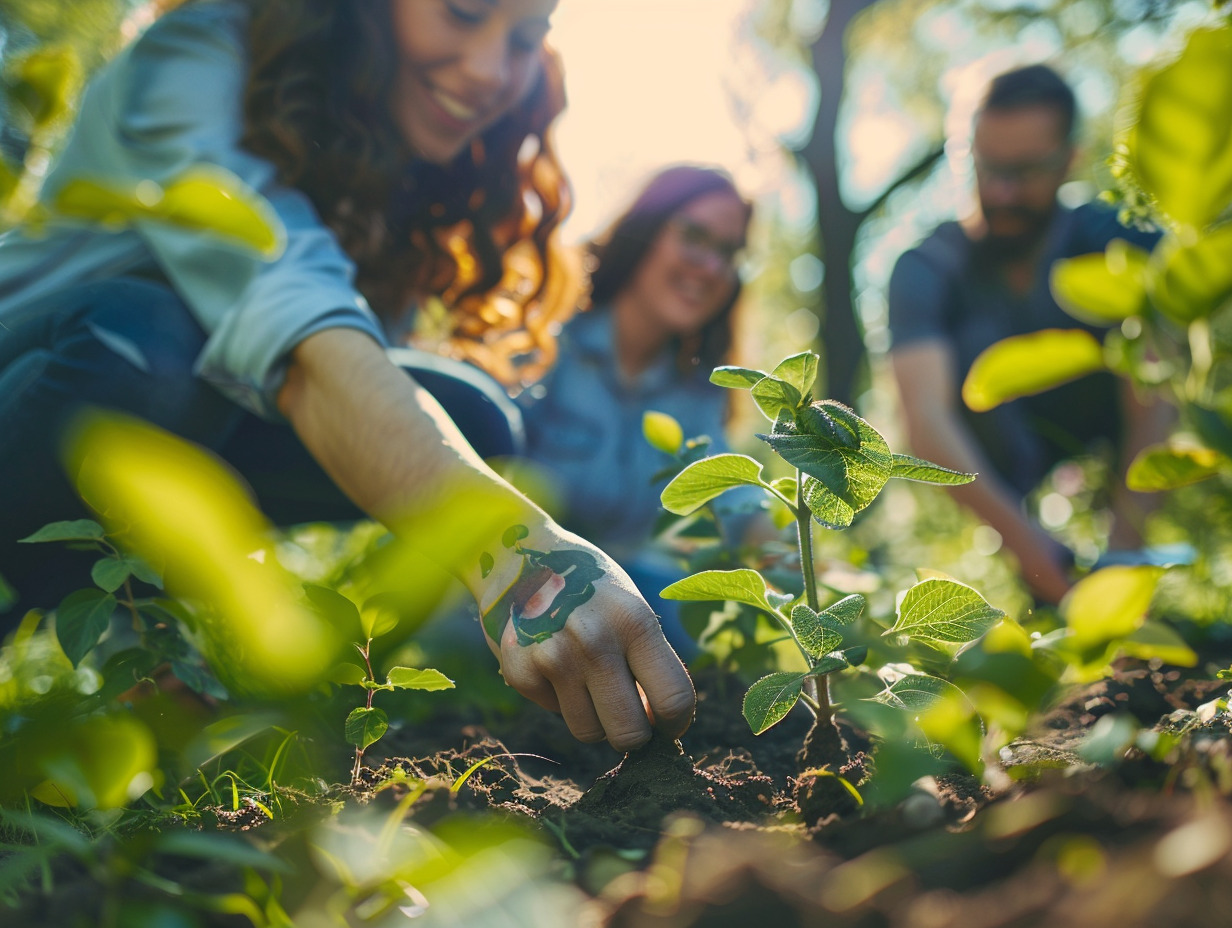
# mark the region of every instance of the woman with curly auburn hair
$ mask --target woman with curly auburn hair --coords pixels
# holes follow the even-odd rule
[[[370,514],[432,556],[449,535],[447,564],[478,600],[483,627],[508,684],[562,715],[577,737],[627,749],[650,738],[651,724],[677,736],[692,717],[693,693],[687,674],[627,576],[598,548],[566,531],[489,469],[480,455],[512,451],[515,441],[506,398],[496,385],[417,355],[409,373],[391,362],[385,346],[402,338],[418,301],[440,296],[452,310],[452,338],[460,354],[509,361],[500,373],[517,376],[514,355],[551,354],[549,331],[562,286],[553,233],[569,207],[568,187],[547,135],[564,102],[560,67],[545,42],[556,0],[193,0],[163,16],[95,77],[85,94],[73,133],[47,179],[44,198],[51,203],[75,177],[132,190],[134,199],[153,204],[182,177],[225,171],[270,214],[279,242],[267,255],[142,212],[124,229],[63,219],[0,236],[0,507],[4,515],[0,568],[25,604],[82,584],[36,547],[10,544],[48,521],[75,517],[83,509],[60,472],[59,446],[72,418],[87,406],[121,410],[214,450],[248,479],[267,514],[281,522]],[[484,499],[484,512],[456,525],[424,525],[423,513],[454,500]]]

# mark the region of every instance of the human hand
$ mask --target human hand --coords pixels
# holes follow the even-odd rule
[[[628,751],[650,740],[653,727],[675,739],[689,726],[695,707],[695,693],[686,669],[664,637],[657,618],[627,576],[610,558],[582,539],[564,532],[545,532],[537,538],[522,536],[505,545],[516,555],[503,571],[493,565],[490,603],[481,602],[481,619],[489,645],[500,660],[505,681],[531,700],[562,715],[572,734],[585,743],[607,739],[616,750]]]

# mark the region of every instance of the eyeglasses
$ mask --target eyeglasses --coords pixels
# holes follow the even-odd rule
[[[1063,146],[1045,157],[1032,161],[1012,163],[989,161],[973,151],[973,160],[976,173],[983,179],[1018,184],[1029,184],[1051,176],[1065,167],[1071,155],[1070,146]]]
[[[669,222],[676,234],[677,242],[685,259],[693,264],[704,264],[713,259],[723,268],[732,272],[741,262],[745,246],[743,241],[736,242],[725,240],[713,235],[707,227],[684,217],[677,216]]]

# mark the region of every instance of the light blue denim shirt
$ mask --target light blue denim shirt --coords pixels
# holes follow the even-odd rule
[[[273,165],[239,147],[243,128],[242,100],[246,77],[246,7],[233,0],[206,0],[168,13],[96,75],[83,98],[77,122],[45,185],[42,199],[49,202],[67,181],[79,177],[130,188],[144,179],[166,185],[192,166],[219,165],[264,196],[285,227],[286,250],[272,262],[219,240],[146,219],[118,232],[80,223],[53,222],[37,237],[19,229],[0,236],[0,326],[19,317],[30,300],[71,285],[132,274],[165,279],[180,294],[209,336],[194,371],[241,405],[267,418],[278,418],[274,400],[283,380],[288,352],[308,335],[330,327],[355,327],[386,343],[379,321],[353,285],[354,266],[303,193],[278,182]]]
[[[548,472],[565,508],[560,520],[565,527],[594,542],[624,564],[650,543],[653,526],[661,511],[660,494],[667,481],[651,479],[672,462],[669,456],[649,445],[642,433],[642,415],[650,410],[668,413],[680,423],[686,438],[707,435],[712,439],[711,454],[728,450],[724,437],[725,406],[729,392],[708,382],[709,371],[680,372],[673,351],[668,348],[632,382],[623,381],[618,373],[611,311],[601,307],[574,317],[561,332],[558,361],[541,384],[519,397],[526,426],[528,456]],[[760,492],[753,487],[726,493],[713,504],[727,534],[738,540],[750,509],[760,502]]]

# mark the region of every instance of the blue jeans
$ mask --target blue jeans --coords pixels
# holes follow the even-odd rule
[[[55,606],[65,593],[90,585],[89,568],[98,555],[51,546],[15,543],[48,522],[91,516],[66,477],[61,460],[61,441],[73,416],[86,407],[115,409],[133,415],[218,453],[248,482],[262,511],[277,524],[355,520],[363,515],[335,486],[287,425],[265,421],[243,409],[193,374],[193,365],[207,337],[183,302],[167,285],[125,278],[70,288],[28,305],[0,325],[0,574],[17,590],[18,600],[0,620],[0,629],[14,625],[26,608]],[[497,384],[473,368],[414,352],[395,357],[436,398],[481,456],[510,455],[520,450],[521,424],[517,412]]]

